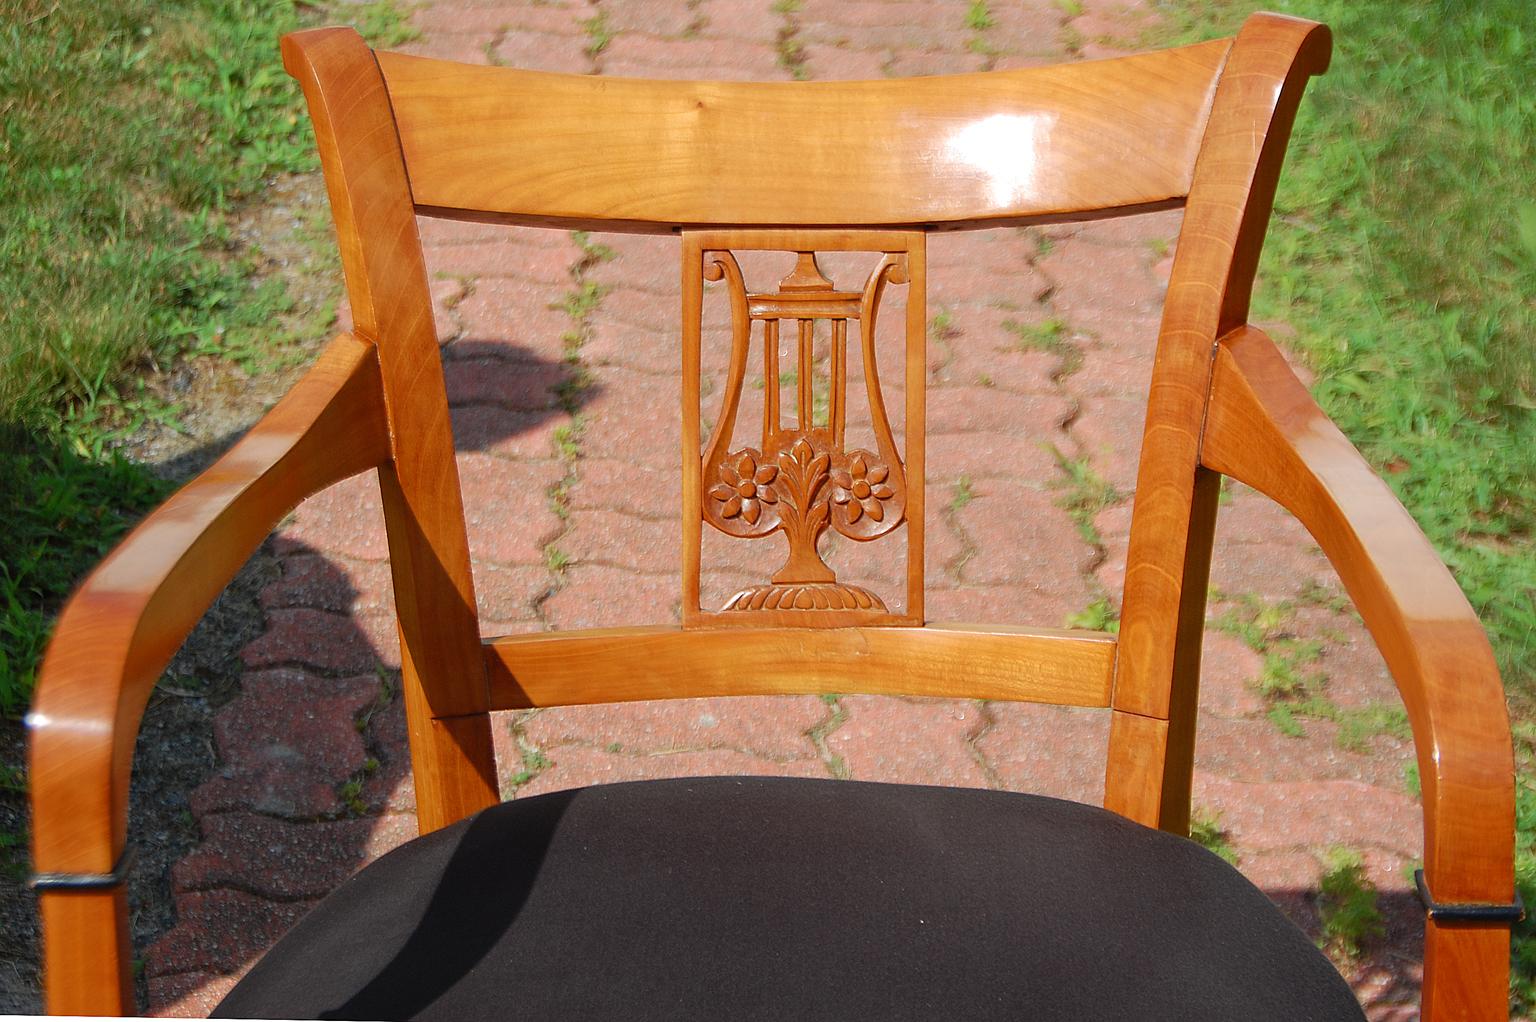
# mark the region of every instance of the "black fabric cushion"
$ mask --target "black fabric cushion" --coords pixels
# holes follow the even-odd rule
[[[1100,809],[1048,798],[995,791],[784,778],[711,778],[615,784],[516,800],[396,849],[343,885],[275,946],[219,1006],[221,1017],[382,1019],[699,1020],[1051,1020],[1056,1019],[1307,1020],[1364,1018],[1349,989],[1319,950],[1240,874],[1195,843],[1142,827]]]

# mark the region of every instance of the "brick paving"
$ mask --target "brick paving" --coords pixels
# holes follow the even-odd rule
[[[676,620],[677,375],[675,241],[603,235],[612,257],[571,234],[423,221],[460,459],[483,626],[488,634]],[[931,240],[928,598],[931,618],[1060,625],[1098,600],[1118,601],[1147,379],[1178,212],[1102,224],[936,236]],[[153,1011],[170,1015],[204,1013],[280,933],[339,880],[414,833],[402,711],[390,687],[398,660],[377,491],[372,475],[336,487],[301,506],[273,542],[284,572],[262,595],[266,632],[246,649],[243,694],[220,712],[216,736],[223,769],[192,798],[204,842],[173,871],[179,924],[145,954]],[[1326,695],[1341,708],[1396,705],[1391,682],[1357,618],[1340,606],[1338,584],[1305,532],[1261,496],[1237,487],[1221,509],[1195,780],[1196,807],[1220,820],[1243,870],[1305,924],[1316,924],[1313,896],[1328,847],[1360,849],[1387,910],[1388,935],[1349,974],[1374,1019],[1411,1019],[1420,965],[1405,870],[1420,854],[1420,812],[1403,779],[1411,745],[1393,734],[1347,734],[1340,723],[1306,718],[1294,737],[1272,722],[1258,682],[1286,665],[1327,677]],[[1089,0],[1076,18],[1048,0],[994,4],[991,28],[967,27],[967,0],[707,0],[498,3],[438,0],[412,15],[423,35],[407,48],[430,56],[588,74],[776,80],[945,73],[1115,55],[1143,30],[1147,16],[1133,0]],[[1107,725],[1103,712],[1000,703],[805,696],[560,709],[498,715],[495,728],[507,798],[608,781],[693,774],[780,774],[996,787],[1099,800]],[[705,577],[705,591],[723,594],[746,570],[727,540],[711,547],[723,566]],[[1071,473],[1109,486],[1073,515]],[[594,284],[595,309],[564,302]],[[849,559],[879,575],[879,558]]]

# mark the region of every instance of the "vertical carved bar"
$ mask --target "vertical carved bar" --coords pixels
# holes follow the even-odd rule
[[[799,336],[797,378],[799,425],[802,431],[810,430],[814,427],[813,414],[813,320],[801,318],[798,322]]]
[[[731,355],[719,416],[706,448],[700,453],[697,424],[685,429],[684,550],[684,624],[689,626],[770,623],[833,626],[856,624],[921,624],[922,601],[921,496],[910,488],[922,479],[922,430],[926,366],[924,302],[911,284],[923,280],[924,236],[916,232],[749,231],[684,232],[684,272],[698,282],[685,288],[684,332],[700,330],[704,280],[723,282],[731,309]],[[739,591],[720,611],[704,611],[698,603],[702,522],[735,539],[761,539],[782,531],[788,544],[787,559],[765,582]],[[848,539],[868,543],[907,525],[907,603],[903,613],[891,613],[881,595],[838,579],[817,548],[829,529]],[[897,443],[880,383],[876,324],[883,297],[890,286],[907,287],[906,356],[908,393],[905,443]],[[763,321],[764,419],[760,446],[732,448],[754,322]],[[846,448],[848,325],[856,319],[876,450]],[[793,268],[772,292],[749,292],[732,250],[788,251],[797,257]],[[877,258],[861,290],[840,292],[817,266],[816,250],[869,251]],[[780,323],[796,323],[797,425],[788,429],[781,420],[778,378]],[[827,416],[819,425],[815,409],[815,321],[828,320]],[[698,420],[700,340],[697,335],[684,339],[684,414]]]
[[[774,432],[780,429],[778,352],[779,348],[779,329],[777,320],[767,320],[764,324],[765,337],[764,352],[764,428],[762,444],[766,449]]]
[[[836,447],[842,448],[845,442],[846,420],[847,353],[846,348],[847,320],[833,320],[831,397],[829,403],[829,416],[833,431],[833,442]]]

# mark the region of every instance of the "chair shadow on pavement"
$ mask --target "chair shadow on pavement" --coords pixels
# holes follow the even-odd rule
[[[130,889],[140,1008],[155,1013],[206,1014],[262,953],[316,902],[368,861],[415,835],[414,800],[399,683],[399,653],[377,485],[369,472],[312,497],[260,548],[199,624],[153,694],[136,750],[129,839],[141,862]],[[445,353],[447,363],[471,361],[504,377],[492,398],[450,399],[460,457],[513,459],[550,446],[549,425],[570,411],[555,395],[574,370],[507,341],[458,340]],[[156,471],[177,481],[190,478],[239,440],[238,432],[179,456]],[[176,769],[162,771],[162,758],[176,753]],[[582,402],[599,392],[589,385],[578,393]]]

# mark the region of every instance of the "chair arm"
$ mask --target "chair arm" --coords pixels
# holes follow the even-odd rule
[[[1387,486],[1312,399],[1268,336],[1246,325],[1221,338],[1218,346],[1200,458],[1204,466],[1244,482],[1274,499],[1304,524],[1333,564],[1382,653],[1403,698],[1412,728],[1422,783],[1425,833],[1425,875],[1434,898],[1441,903],[1510,903],[1513,899],[1514,768],[1511,733],[1504,693],[1491,646],[1470,605],[1424,534]]]
[[[299,383],[229,451],[150,514],[81,585],[60,614],[42,666],[29,718],[34,868],[40,874],[110,874],[125,848],[131,762],[140,719],[156,679],[202,614],[282,517],[310,493],[389,460],[390,441],[375,349],[371,343],[347,333],[334,339]]]

